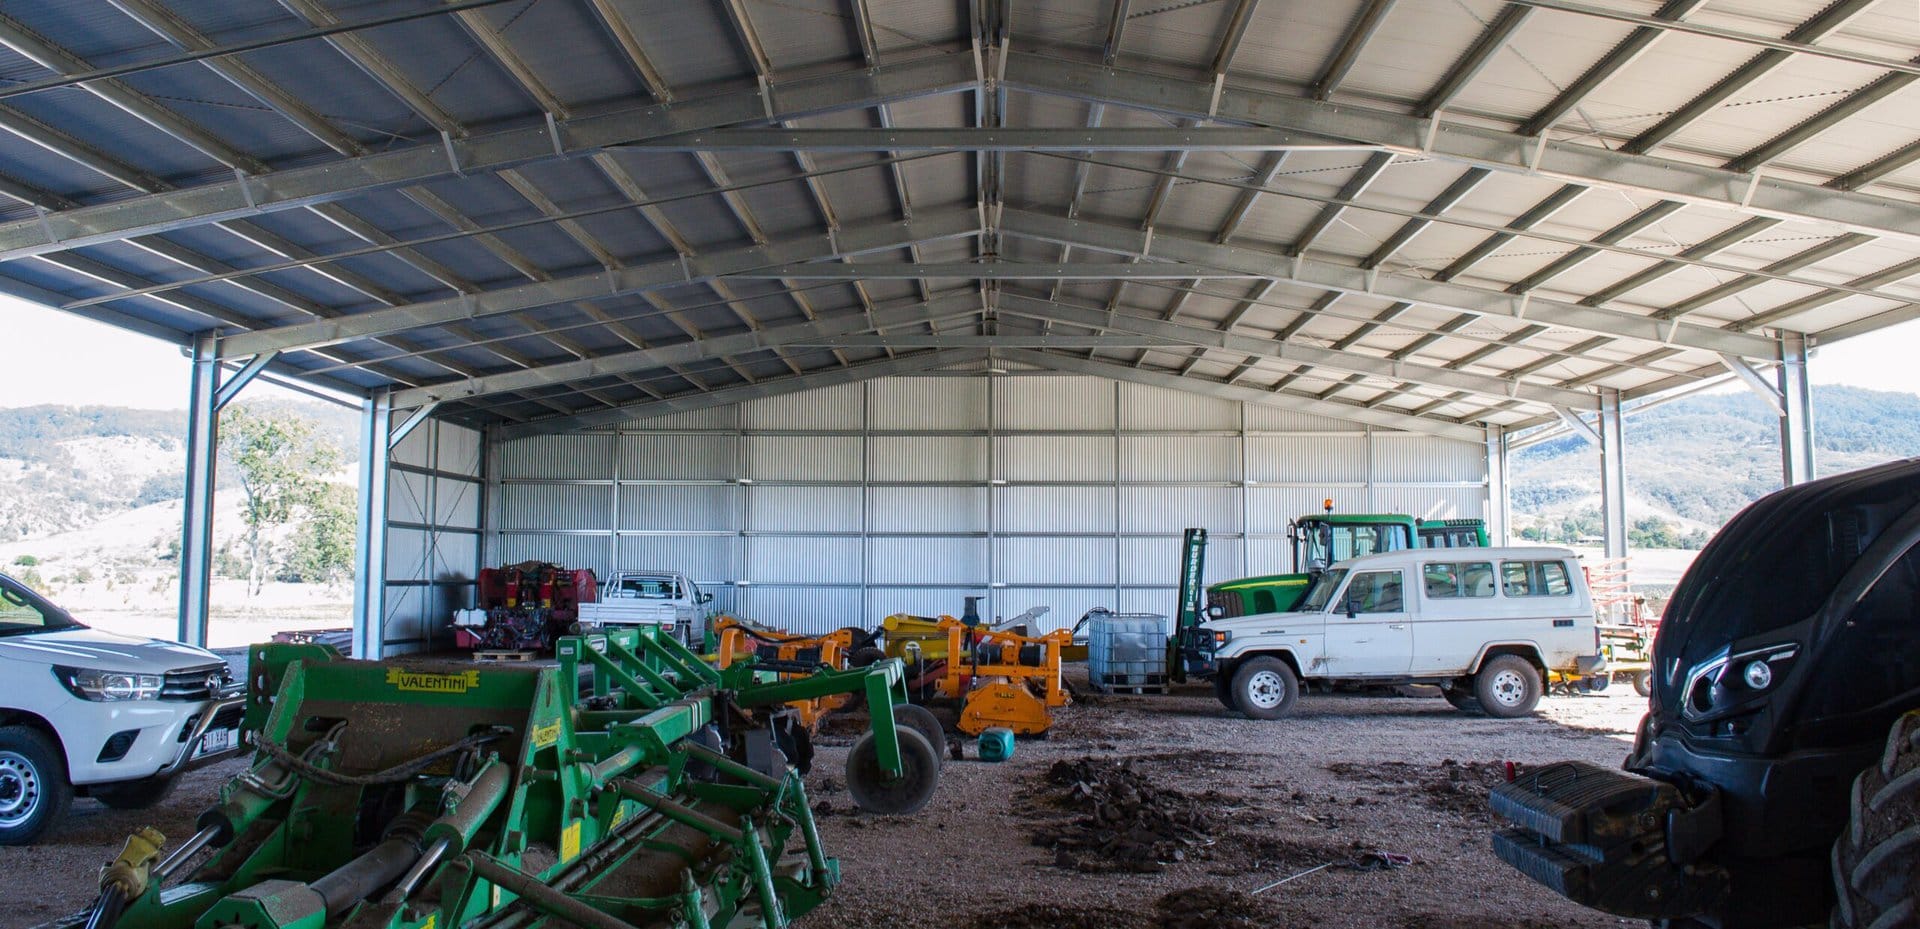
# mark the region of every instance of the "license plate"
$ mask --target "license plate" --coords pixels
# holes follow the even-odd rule
[[[193,757],[197,758],[230,750],[237,742],[238,729],[223,729],[221,730],[210,730],[205,733]]]

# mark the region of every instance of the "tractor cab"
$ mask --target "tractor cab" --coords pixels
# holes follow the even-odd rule
[[[1414,548],[1414,521],[1410,517],[1394,515],[1335,515],[1330,512],[1320,515],[1303,516],[1292,522],[1289,529],[1295,573],[1318,574],[1331,564],[1362,556]]]

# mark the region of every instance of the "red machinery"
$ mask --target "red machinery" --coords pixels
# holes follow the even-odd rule
[[[544,650],[576,620],[579,604],[598,601],[598,583],[591,569],[570,569],[551,563],[530,561],[515,565],[480,570],[477,586],[477,609],[456,611],[454,622],[457,644],[463,648],[491,650]]]

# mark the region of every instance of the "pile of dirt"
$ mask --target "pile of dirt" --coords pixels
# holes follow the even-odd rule
[[[1492,787],[1509,780],[1505,762],[1462,762],[1446,758],[1437,766],[1427,767],[1401,762],[1379,762],[1364,764],[1341,762],[1328,765],[1328,770],[1343,778],[1372,781],[1396,792],[1414,794],[1431,807],[1458,815],[1483,818],[1489,815],[1488,797]]]
[[[968,925],[973,929],[1123,929],[1140,925],[1137,917],[1132,913],[1109,907],[1074,907],[1049,904],[1031,904],[995,910],[976,915]]]
[[[1263,907],[1259,899],[1245,892],[1210,886],[1202,886],[1175,891],[1164,895],[1156,901],[1156,925],[1161,929],[1256,929],[1280,924],[1273,913]]]
[[[1056,867],[1092,873],[1120,872],[1153,873],[1163,871],[1168,863],[1188,860],[1188,849],[1210,843],[1216,827],[1213,819],[1222,803],[1222,796],[1213,790],[1195,797],[1157,784],[1127,763],[1086,757],[1055,763],[1046,774],[1046,781],[1057,789],[1055,797],[1062,806],[1087,814],[1071,821],[1042,824],[1032,835],[1033,844],[1054,850]]]

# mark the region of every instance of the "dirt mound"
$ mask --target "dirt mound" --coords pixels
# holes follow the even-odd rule
[[[1391,791],[1416,795],[1431,807],[1455,814],[1483,818],[1488,816],[1488,796],[1493,786],[1508,781],[1505,762],[1462,762],[1446,758],[1439,765],[1428,767],[1401,762],[1377,762],[1364,764],[1340,762],[1327,765],[1329,771],[1343,778],[1373,782]]]
[[[1056,788],[1054,798],[1062,806],[1087,814],[1071,821],[1042,824],[1032,833],[1033,844],[1055,850],[1055,866],[1092,873],[1117,872],[1154,873],[1164,870],[1165,864],[1187,860],[1188,849],[1210,843],[1216,827],[1214,820],[1223,801],[1216,791],[1194,796],[1155,784],[1152,779],[1134,770],[1131,762],[1117,763],[1109,759],[1084,758],[1054,763],[1044,778]]]
[[[1114,908],[1098,906],[1076,907],[1045,904],[1032,904],[1002,909],[976,915],[967,925],[974,929],[1125,929],[1140,925],[1136,914]]]
[[[1260,900],[1245,892],[1209,886],[1203,886],[1174,891],[1159,898],[1155,905],[1158,929],[1251,929],[1279,924],[1271,912],[1262,907]]]

